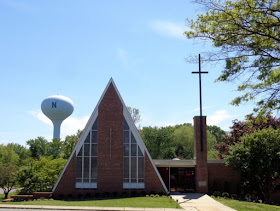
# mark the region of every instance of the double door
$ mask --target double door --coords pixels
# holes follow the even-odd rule
[[[170,171],[170,191],[173,192],[195,192],[195,168],[171,168]]]

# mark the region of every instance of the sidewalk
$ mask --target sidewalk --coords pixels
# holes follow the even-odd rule
[[[172,197],[175,201],[178,200],[178,202],[183,209],[190,211],[235,211],[235,210],[224,205],[218,202],[206,194],[194,193],[188,193],[184,194],[178,193],[179,194],[173,193],[175,194],[171,194]]]
[[[224,205],[216,201],[206,194],[195,193],[191,193],[183,194],[179,193],[177,194],[175,193],[170,196],[176,201],[177,200],[180,205],[184,210],[193,211],[235,211],[235,210]],[[28,209],[36,209],[59,210],[94,210],[99,211],[103,210],[110,211],[121,211],[119,210],[126,211],[179,211],[183,209],[165,208],[143,208],[121,207],[97,207],[75,206],[51,206],[29,205],[18,205],[4,204],[0,204],[0,208]]]
[[[30,205],[18,205],[4,204],[0,204],[0,211],[2,207],[3,208],[7,208],[12,209],[10,208],[17,209],[37,209],[56,210],[84,210],[99,211],[103,210],[110,211],[179,211],[183,209],[165,208],[143,208],[123,207],[96,207],[76,206],[50,206]]]

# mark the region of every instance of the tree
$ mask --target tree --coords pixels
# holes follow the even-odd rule
[[[0,187],[2,188],[5,195],[5,199],[7,198],[9,193],[14,187],[16,183],[18,168],[19,156],[15,153],[11,147],[7,146],[0,145]]]
[[[21,194],[32,194],[33,192],[40,191],[51,191],[55,184],[59,176],[67,161],[66,159],[61,158],[53,159],[52,155],[51,157],[46,157],[42,156],[40,160],[36,160],[32,162],[27,166],[21,169],[18,175],[18,182],[21,187],[22,187],[21,192]]]
[[[179,127],[178,127],[174,130],[173,137],[172,135],[173,144],[172,144],[175,148],[176,157],[180,157],[186,159],[193,159],[194,157],[194,130],[192,126],[191,127],[183,125]]]
[[[210,125],[208,126],[207,124],[207,130],[213,135],[214,135],[218,143],[221,142],[221,138],[226,135],[226,132],[219,127],[214,125]]]
[[[243,176],[243,180],[250,183],[256,181],[255,184],[258,184],[260,190],[266,202],[271,202],[271,194],[275,186],[274,181],[279,178],[280,166],[280,129],[276,130],[271,127],[270,128],[261,130],[259,129],[253,133],[246,135],[241,138],[241,141],[231,146],[229,154],[225,157],[227,165],[231,165],[240,172]]]
[[[74,148],[76,143],[82,132],[81,130],[78,130],[76,134],[77,135],[66,136],[65,141],[64,139],[62,147],[63,153],[63,157],[64,159],[68,159],[70,156]]]
[[[31,158],[32,157],[36,159],[39,160],[41,156],[45,156],[47,152],[47,145],[48,141],[45,138],[41,137],[37,137],[36,139],[32,139],[27,141],[27,145],[29,145],[29,149],[31,154]]]
[[[280,4],[279,0],[239,0],[233,1],[229,0],[225,1],[215,0],[196,0],[195,2],[203,6],[206,11],[205,14],[199,14],[196,20],[187,19],[187,23],[190,29],[184,33],[189,38],[195,38],[205,40],[210,40],[215,48],[214,50],[204,53],[205,60],[210,61],[215,61],[226,60],[225,67],[217,81],[231,81],[238,78],[240,84],[237,89],[244,93],[232,101],[232,105],[238,105],[242,102],[245,102],[259,97],[254,111],[261,114],[272,109],[279,109],[280,107],[280,48]]]
[[[147,148],[148,148],[150,154],[153,159],[167,159],[167,156],[172,156],[174,159],[173,154],[174,150],[169,150],[172,145],[172,134],[174,130],[174,128],[170,126],[167,127],[160,127],[162,128],[154,127],[144,127],[139,131]]]
[[[229,127],[231,128],[230,134],[222,137],[221,142],[218,143],[215,148],[217,149],[219,154],[219,158],[222,159],[224,155],[228,155],[229,151],[229,147],[234,144],[240,142],[242,136],[246,134],[250,134],[256,131],[256,130],[260,130],[271,127],[275,129],[280,129],[280,118],[276,118],[270,115],[267,115],[263,117],[255,117],[252,115],[247,115],[244,121],[233,120],[233,126]]]
[[[134,123],[135,124],[139,123],[141,121],[141,117],[139,109],[135,108],[134,108],[127,106],[127,108],[131,116]]]
[[[156,127],[144,127],[139,131],[142,138],[150,154],[153,159],[172,159],[176,157],[183,159],[194,159],[194,127],[190,124],[183,124],[181,125],[169,126],[160,128]],[[208,158],[212,159],[217,157],[217,152],[215,146],[217,143],[215,136],[208,131],[207,132],[207,142]]]
[[[63,148],[62,144],[64,143],[57,138],[55,138],[51,141],[53,142],[48,142],[46,145],[46,154],[47,156],[51,156],[55,159],[60,157],[62,154],[62,146]]]
[[[23,166],[24,165],[28,162],[29,162],[30,155],[30,151],[25,147],[19,144],[15,143],[11,143],[7,144],[7,147],[11,147],[15,153],[19,156],[19,166]]]

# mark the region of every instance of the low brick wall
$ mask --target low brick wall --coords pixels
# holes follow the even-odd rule
[[[34,192],[33,195],[33,199],[46,198],[47,199],[51,198],[52,194],[52,192]]]
[[[11,199],[26,200],[32,200],[33,199],[33,195],[13,195],[12,194]]]

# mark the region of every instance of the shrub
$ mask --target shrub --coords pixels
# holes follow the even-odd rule
[[[58,198],[60,199],[64,199],[64,195],[62,194],[60,194]]]
[[[100,193],[98,191],[96,194],[95,192],[95,197],[98,198],[100,197]]]
[[[151,197],[148,195],[146,195],[146,197]]]
[[[155,196],[156,197],[160,197],[157,193]]]
[[[165,191],[161,190],[158,192],[159,197],[160,196],[165,195]]]
[[[155,195],[154,194],[150,194],[150,197],[155,197]]]
[[[232,193],[231,198],[236,200],[238,198],[237,195],[238,194],[233,194]]]
[[[110,193],[108,192],[104,192],[103,195],[104,198],[108,198],[110,195]]]
[[[122,191],[121,197],[128,197],[128,194],[125,190],[123,193]]]
[[[138,193],[136,191],[132,191],[130,195],[133,197],[139,196],[138,195]]]
[[[145,191],[141,191],[140,194],[142,196],[147,196],[147,192]]]
[[[222,197],[227,198],[229,198],[229,193],[225,192],[223,192],[222,195]]]
[[[72,194],[68,194],[67,197],[68,199],[72,199],[73,195],[72,197]]]
[[[78,197],[79,199],[83,197],[83,195],[82,194],[78,194]]]
[[[86,198],[91,198],[91,193],[86,193]]]
[[[113,197],[117,197],[118,193],[117,192],[113,192],[112,195]]]
[[[218,191],[214,191],[213,196],[217,197],[221,196],[221,193]]]

